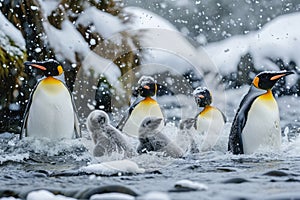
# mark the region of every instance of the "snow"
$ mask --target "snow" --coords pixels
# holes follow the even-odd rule
[[[236,36],[229,38],[231,39],[224,40],[219,42],[211,43],[204,47],[201,47],[198,49],[200,54],[204,57],[206,53],[211,60],[214,65],[213,67],[210,63],[205,63],[204,68],[205,66],[205,70],[209,71],[218,72],[222,74],[227,74],[231,72],[235,72],[237,70],[237,66],[240,60],[241,56],[245,55],[249,50],[249,46],[247,38],[250,36],[248,35],[244,36]]]
[[[90,51],[85,57],[83,61],[82,60],[82,65],[83,65],[86,72],[87,73],[88,73],[88,69],[92,69],[95,73],[94,76],[96,77],[100,75],[100,74],[104,74],[111,84],[118,82],[118,77],[122,76],[121,75],[121,73],[118,67],[110,60],[104,58],[98,55],[92,51]]]
[[[89,9],[84,10],[83,14],[80,15],[76,22],[77,25],[80,24],[85,26],[94,25],[95,27],[96,32],[100,33],[101,37],[108,38],[115,34],[120,32],[126,29],[127,28],[123,25],[121,20],[116,16],[114,16],[106,12],[101,11],[94,7],[87,8]]]
[[[171,200],[171,199],[168,195],[167,193],[156,191],[152,191],[144,195],[139,199],[143,200]]]
[[[126,13],[129,13],[130,19],[126,24],[127,28],[128,28],[127,32],[134,34],[141,34],[140,41],[141,50],[145,51],[144,55],[144,59],[141,64],[147,64],[160,65],[157,67],[144,67],[143,69],[147,68],[145,72],[142,73],[152,74],[157,73],[157,69],[160,68],[160,72],[172,70],[182,74],[191,68],[198,70],[202,75],[201,63],[201,59],[199,62],[199,55],[195,48],[170,22],[163,18],[150,11],[141,8],[135,7],[126,7],[122,10]]]
[[[29,200],[41,200],[39,199],[48,200],[76,200],[73,198],[67,197],[60,195],[55,195],[52,193],[46,190],[39,190],[37,191],[33,191],[28,194],[26,199]]]
[[[116,82],[121,73],[118,67],[113,62],[98,55],[89,49],[88,45],[82,36],[71,22],[67,20],[62,22],[62,30],[57,29],[49,24],[48,22],[44,22],[44,27],[48,37],[51,47],[55,49],[56,57],[60,60],[67,59],[76,64],[76,53],[77,53],[84,58],[83,61],[82,66],[87,74],[91,68],[96,72],[95,76],[99,75],[102,73],[107,77],[108,81],[112,83]]]
[[[59,3],[59,1],[47,0],[38,0],[38,1],[41,6],[42,12],[43,10],[42,14],[43,13],[45,18],[47,18],[50,14],[51,16],[52,11],[54,11],[57,7]]]
[[[135,197],[127,194],[117,193],[105,193],[103,194],[96,194],[90,197],[90,200],[117,200],[115,199],[122,200],[135,200]]]
[[[2,32],[12,40],[13,40],[15,44],[21,48],[23,50],[25,50],[25,41],[20,31],[11,23],[10,23],[2,13],[1,11],[0,14],[0,32]]]
[[[259,70],[277,70],[280,68],[268,59],[270,58],[274,59],[281,58],[286,65],[291,61],[295,61],[296,63],[300,63],[300,57],[297,55],[300,50],[300,31],[299,27],[300,13],[293,13],[278,17],[263,26],[261,30],[252,32],[246,35],[237,35],[219,42],[211,43],[198,49],[200,51],[204,54],[207,53],[216,66],[217,71],[224,75],[229,73],[236,72],[238,63],[239,63],[241,57],[247,53],[250,53],[253,57],[254,67]],[[210,69],[215,66],[206,64],[206,69]],[[289,78],[293,84],[293,78]]]
[[[86,55],[90,50],[88,45],[83,38],[80,33],[79,33],[71,22],[67,20],[64,20],[61,25],[61,30],[57,29],[46,22],[44,22],[44,26],[46,34],[47,35],[50,42],[51,47],[55,49],[56,55],[62,57],[62,58],[66,58],[72,62],[76,63],[76,52],[81,54],[82,55]]]
[[[13,155],[0,155],[0,164],[1,164],[8,161],[14,161],[19,162],[24,161],[24,160],[29,158],[29,153],[19,153],[21,154]]]
[[[135,162],[128,160],[124,159],[126,160],[121,160],[104,162],[99,164],[93,164],[80,168],[80,171],[90,174],[105,175],[110,175],[122,173],[144,173],[145,171],[145,169],[139,167]]]
[[[151,29],[166,29],[172,31],[177,31],[177,30],[170,22],[156,14],[150,11],[137,7],[132,7],[128,6],[130,7],[124,7],[123,12],[127,13],[130,15],[130,19],[128,23],[126,24],[128,28],[132,30]]]
[[[196,190],[206,190],[209,188],[204,184],[188,180],[179,180],[181,181],[177,181],[175,184],[175,187],[178,188],[188,188]]]

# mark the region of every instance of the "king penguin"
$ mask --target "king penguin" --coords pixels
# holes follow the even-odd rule
[[[157,85],[152,77],[148,76],[142,76],[138,82],[138,89],[134,92],[138,94],[138,97],[136,99],[131,105],[128,110],[125,116],[121,120],[117,126],[118,129],[129,135],[134,137],[138,137],[139,133],[139,128],[141,125],[143,120],[147,117],[151,116],[160,118],[164,119],[163,114],[158,103],[155,99],[156,94],[157,90]],[[164,124],[162,119],[159,129],[163,129]]]
[[[21,135],[40,138],[44,137],[52,139],[71,138],[76,138],[81,137],[81,133],[76,109],[71,92],[69,90],[63,82],[53,77],[61,75],[64,71],[63,68],[59,62],[53,59],[42,62],[24,62],[25,67],[33,67],[42,71],[45,77],[37,83],[31,94],[25,111],[21,133]]]
[[[217,142],[221,133],[222,133],[223,127],[226,122],[226,118],[224,114],[217,108],[211,105],[212,101],[212,96],[210,92],[207,88],[203,87],[198,87],[194,90],[193,95],[198,106],[198,107],[203,108],[196,116],[195,129],[196,129],[198,133],[203,134],[203,140],[201,145],[200,150],[203,151],[211,150]]]
[[[272,93],[271,89],[280,78],[294,73],[293,72],[285,71],[274,72],[270,71],[260,72],[254,79],[251,86],[247,94],[243,98],[238,109],[231,127],[229,138],[228,149],[230,151],[234,154],[250,154],[256,152],[261,147],[268,147],[274,149],[280,148],[281,144],[281,132],[278,105]]]

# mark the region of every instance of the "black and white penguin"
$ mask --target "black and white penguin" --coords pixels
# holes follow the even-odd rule
[[[114,152],[123,153],[127,157],[134,155],[135,151],[130,143],[127,139],[125,135],[123,134],[117,129],[110,124],[109,117],[107,113],[101,110],[93,110],[89,115],[86,122],[89,133],[94,142],[95,146],[93,152],[94,157],[99,157],[105,155],[109,155]]]
[[[200,148],[202,152],[203,151],[211,150],[214,147],[218,140],[221,133],[222,133],[223,127],[226,122],[226,118],[224,114],[217,108],[211,105],[212,101],[212,96],[210,92],[207,88],[203,87],[198,87],[194,90],[193,95],[197,104],[199,108],[204,108],[196,115],[195,119],[196,118],[195,128],[197,132],[203,135],[203,141]]]
[[[166,156],[170,156],[176,158],[182,157],[184,153],[183,152],[177,145],[162,133],[159,129],[160,123],[162,122],[162,118],[161,118],[150,116],[151,117],[146,117],[142,122],[141,126],[139,128],[139,145],[137,149],[137,152],[141,154],[142,153],[146,153],[151,151],[162,152],[166,154]]]
[[[64,83],[53,77],[61,75],[64,71],[63,68],[59,62],[55,60],[49,60],[42,62],[25,62],[25,67],[33,67],[42,71],[45,77],[37,83],[31,94],[25,111],[21,133],[21,135],[33,137],[46,137],[51,139],[72,138],[76,138],[81,137],[81,134],[78,117],[72,94]]]
[[[233,122],[232,125],[229,138],[228,150],[235,154],[250,154],[256,152],[258,148],[265,147],[279,149],[281,145],[281,132],[278,105],[272,93],[271,89],[280,78],[294,73],[293,72],[285,71],[274,72],[272,71],[266,71],[260,73],[255,77],[247,94],[243,98],[238,109]]]
[[[137,88],[136,92],[138,95],[137,99],[132,103],[128,110],[126,114],[121,120],[118,125],[117,128],[121,130],[125,133],[134,137],[138,137],[139,131],[139,127],[141,126],[142,122],[146,117],[153,116],[164,119],[163,114],[160,107],[158,103],[155,99],[155,97],[157,90],[157,85],[152,77],[148,76],[142,76],[138,82],[139,87]],[[160,126],[161,130],[163,128],[164,124],[162,119]]]

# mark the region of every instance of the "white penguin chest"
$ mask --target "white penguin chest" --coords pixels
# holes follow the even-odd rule
[[[70,94],[68,90],[63,83],[57,82],[54,84],[45,84],[44,85],[42,81],[37,87],[33,95],[28,117],[27,126],[27,132],[28,136],[37,137],[47,137],[52,139],[65,138],[72,138],[74,134],[74,112],[71,98]]]
[[[276,101],[271,93],[270,94],[266,94],[259,97],[254,101],[249,111],[246,123],[244,128],[242,132],[242,137],[244,153],[249,154],[254,153],[257,149],[262,148],[272,148],[276,149],[280,148],[281,142],[281,132],[279,115],[278,106]],[[265,96],[270,95],[272,96]]]
[[[128,119],[123,128],[123,130],[126,134],[137,137],[139,134],[138,130],[144,119],[149,116],[154,116],[158,117],[163,118],[163,115],[160,108],[159,104],[154,100],[150,98],[142,101],[135,107]],[[163,119],[160,126],[157,130],[161,130],[163,126]]]
[[[203,134],[203,138],[201,146],[201,148],[203,151],[211,149],[217,142],[221,133],[222,133],[223,127],[225,123],[224,120],[222,113],[217,109],[211,106],[207,108],[200,113],[200,114],[197,118],[197,132],[201,134]]]

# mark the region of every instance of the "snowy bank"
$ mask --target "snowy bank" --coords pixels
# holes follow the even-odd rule
[[[299,27],[300,13],[293,13],[278,17],[268,23],[258,31],[252,32],[246,35],[240,35],[234,36],[219,42],[211,43],[203,47],[199,47],[198,51],[203,53],[202,49],[209,56],[215,65],[213,66],[206,64],[206,70],[215,69],[222,75],[229,75],[230,73],[234,73],[238,71],[238,66],[241,62],[241,58],[248,53],[253,59],[248,61],[254,63],[254,69],[258,71],[269,70],[278,70],[281,68],[274,62],[281,59],[285,68],[294,68],[289,64],[294,61],[298,66],[300,63],[300,57],[297,55],[300,50],[300,29]],[[297,82],[297,76],[291,76],[287,78],[288,84],[293,85]],[[242,68],[245,68],[249,66],[243,65]]]

